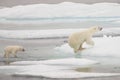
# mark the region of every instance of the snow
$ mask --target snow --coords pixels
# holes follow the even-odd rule
[[[71,33],[69,32],[77,31],[80,29],[76,30],[68,29],[69,30],[61,29],[54,29],[52,30],[0,30],[0,37],[7,38],[17,38],[24,39],[29,38],[27,39],[32,38],[48,38],[61,37],[67,37],[62,35],[68,35]],[[66,31],[68,32],[65,32]]]
[[[34,73],[34,71],[30,72],[31,71],[20,73],[16,73],[16,75],[21,75],[19,76],[23,75],[22,76],[26,75],[31,76],[42,76],[50,78],[84,78],[95,77],[99,77],[112,76],[116,76],[120,75],[119,73],[93,73],[79,72],[67,70],[66,71],[62,70],[57,70],[59,71],[53,71],[47,72],[39,73],[39,71],[35,71]]]
[[[51,65],[58,65],[71,66],[75,66],[84,67],[91,66],[91,65],[99,63],[99,62],[87,59],[81,58],[82,59],[76,58],[67,58],[63,59],[60,59],[52,60],[38,61],[30,61],[32,62],[28,61],[24,61],[14,62],[10,64],[14,65],[18,64],[21,65],[30,64],[28,65],[33,64],[42,64],[46,65],[44,64]]]
[[[40,76],[52,78],[77,78],[92,77],[96,77],[111,76],[115,76],[120,75],[119,73],[98,73],[92,72],[94,73],[90,72],[79,72],[73,69],[77,69],[75,68],[80,67],[83,65],[92,65],[91,66],[95,64],[99,62],[87,59],[70,58],[65,58],[67,59],[59,59],[53,60],[37,61],[23,61],[11,63],[13,64],[9,66],[0,66],[0,70],[8,70],[7,75],[8,74],[10,75],[25,76]],[[13,72],[12,73],[8,73],[9,71],[9,70],[13,70]],[[24,65],[25,63],[28,64],[30,65]],[[88,67],[89,68],[90,66]]]
[[[120,58],[120,53],[119,55],[120,49],[120,44],[119,40],[120,42],[120,37],[112,37],[110,36],[108,37],[104,35],[104,37],[100,38],[93,38],[94,43],[95,41],[95,46],[88,46],[88,45],[84,43],[83,47],[87,49],[86,50],[80,51],[76,54],[81,54],[79,55],[86,57],[84,56],[99,57],[97,58],[101,57],[105,57],[108,58],[106,57],[115,58]],[[68,45],[68,43],[67,43],[65,44],[64,44],[60,46],[55,48],[56,52],[59,52],[56,54],[62,54],[60,53],[64,54],[68,54],[66,55],[70,54],[68,55],[74,54],[74,52],[72,48]]]
[[[80,31],[85,29],[86,28],[81,29],[77,28],[79,29],[55,29],[41,30],[0,30],[0,37],[5,38],[9,38],[24,39],[34,39],[37,38],[35,39],[46,38],[61,38],[68,37],[71,33]],[[110,36],[119,35],[120,35],[120,28],[103,28],[103,30],[95,34],[95,36],[112,35]]]
[[[43,18],[60,17],[72,17],[70,16],[77,17],[108,17],[115,16],[113,17],[120,16],[120,10],[119,12],[120,6],[120,4],[114,3],[104,3],[88,4],[77,3],[67,2],[61,2],[63,3],[55,4],[36,4],[21,6],[23,5],[17,6],[15,6],[11,8],[4,8],[0,9],[0,17],[3,18],[7,19],[12,18],[25,18],[23,19],[32,18]]]

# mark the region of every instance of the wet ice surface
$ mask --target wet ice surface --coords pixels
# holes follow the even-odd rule
[[[108,76],[119,75],[120,67],[119,62],[119,58],[120,56],[118,52],[120,52],[119,49],[119,43],[120,37],[109,37],[103,36],[105,37],[96,38],[92,39],[95,41],[95,46],[93,47],[89,46],[85,44],[84,47],[87,47],[87,49],[77,53],[79,54],[74,54],[72,49],[69,47],[67,43],[64,43],[64,40],[60,40],[56,39],[55,41],[57,41],[61,43],[61,44],[56,43],[52,42],[54,44],[51,44],[51,41],[47,40],[47,45],[49,42],[49,46],[44,44],[44,45],[42,44],[38,41],[37,40],[34,42],[28,40],[27,42],[21,41],[16,41],[20,43],[20,44],[24,44],[24,45],[26,48],[27,49],[25,53],[20,53],[18,54],[18,58],[12,58],[12,57],[8,60],[13,61],[8,65],[6,65],[0,66],[0,73],[3,74],[7,74],[21,76],[42,76],[52,78],[75,78],[94,77],[99,77]],[[6,61],[6,60],[7,59],[1,58],[1,62]],[[44,39],[43,42],[45,41],[46,42]],[[30,44],[27,43],[31,42],[30,43]],[[104,46],[102,44],[103,42]],[[10,42],[9,40],[8,42]],[[39,43],[41,44],[38,44]],[[31,45],[33,46],[30,46]],[[113,46],[110,46],[111,45]],[[70,76],[71,75],[73,76]]]
[[[9,66],[1,66],[0,69],[5,70],[5,71],[8,70],[7,74],[10,74],[20,76],[42,76],[52,78],[79,78],[96,77],[111,76],[116,76],[120,75],[119,73],[104,73],[92,72],[92,73],[88,71],[87,70],[93,65],[98,63],[98,62],[87,59],[83,59],[71,58],[68,58],[64,59],[57,59],[53,60],[37,61],[23,61],[10,63],[13,65]],[[28,64],[30,65],[25,65],[25,63]],[[8,71],[11,70],[12,70],[12,72]],[[81,71],[82,69],[84,71]],[[2,74],[4,72],[3,70]],[[81,70],[80,69],[81,66]],[[88,72],[85,72],[86,71]]]
[[[95,46],[90,46],[86,44],[83,45],[84,48],[87,48],[84,50],[83,51],[80,51],[77,54],[74,54],[74,52],[73,49],[68,45],[68,43],[61,45],[61,46],[54,48],[57,51],[58,51],[57,54],[59,55],[60,54],[64,56],[64,55],[71,56],[75,55],[75,57],[78,57],[79,58],[79,57],[84,57],[85,58],[86,57],[86,58],[96,58],[96,59],[99,59],[102,58],[101,60],[106,58],[106,59],[119,59],[120,55],[119,52],[120,52],[119,46],[120,47],[120,43],[119,40],[120,40],[120,37],[111,37],[111,36],[110,37],[105,36],[101,38],[95,38],[93,39],[95,43]],[[64,55],[60,53],[64,53]],[[110,63],[111,63],[111,60]],[[117,61],[117,62],[119,62]],[[103,62],[102,63],[103,63]]]

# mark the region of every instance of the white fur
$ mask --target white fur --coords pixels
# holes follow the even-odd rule
[[[15,58],[16,56],[17,58],[16,53],[19,51],[24,51],[24,48],[21,46],[16,45],[13,45],[5,47],[4,52],[5,52],[4,55],[5,58],[8,58],[10,54],[13,54]]]
[[[93,27],[92,27],[86,30],[81,31],[83,32],[78,32],[72,33],[69,37],[68,42],[71,48],[73,48],[75,53],[79,51],[80,50],[82,50],[82,46],[84,42],[85,42],[90,45],[94,45],[94,43],[92,39],[92,35],[96,32],[101,31],[99,30],[103,29],[97,26]]]

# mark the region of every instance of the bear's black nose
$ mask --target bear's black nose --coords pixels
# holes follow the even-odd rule
[[[100,32],[103,28],[101,27],[99,27]]]
[[[24,51],[25,51],[25,49],[21,50]]]

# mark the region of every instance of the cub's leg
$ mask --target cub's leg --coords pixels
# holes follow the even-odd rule
[[[9,58],[9,54],[11,54],[5,51],[4,58]]]
[[[12,54],[13,52],[14,58],[17,58],[17,51],[13,51]]]

